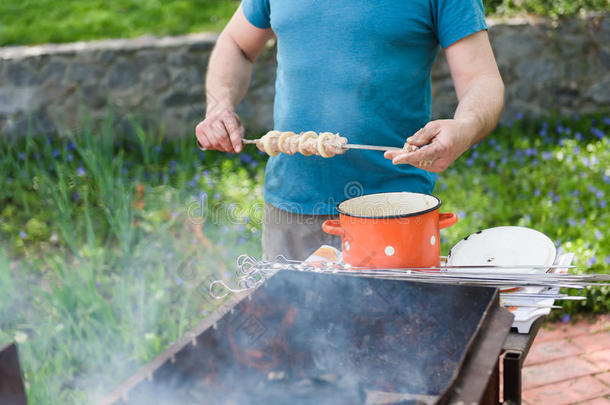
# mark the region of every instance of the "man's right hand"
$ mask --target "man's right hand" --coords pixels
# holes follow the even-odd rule
[[[238,116],[234,111],[227,109],[223,109],[218,111],[208,113],[204,121],[200,122],[196,128],[196,138],[201,147],[210,150],[216,150],[233,153],[238,153],[242,151],[243,147],[242,140],[245,134],[245,130]]]

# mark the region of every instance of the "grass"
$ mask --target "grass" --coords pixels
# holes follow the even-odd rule
[[[120,37],[131,38],[146,34],[163,35],[175,35],[201,31],[218,31],[224,26],[239,4],[236,0],[104,0],[89,0],[85,1],[69,0],[32,0],[28,1],[4,0],[0,4],[0,46],[67,42]]]
[[[210,279],[230,279],[236,257],[243,252],[260,257],[260,211],[264,156],[249,148],[249,154],[231,155],[196,150],[191,138],[163,141],[158,133],[146,132],[136,125],[130,134],[116,133],[115,120],[110,117],[101,130],[89,130],[64,138],[36,136],[0,140],[0,270],[0,343],[18,341],[30,404],[82,404],[96,401],[205,317],[218,303],[206,293]],[[577,254],[579,271],[610,272],[610,213],[606,206],[610,192],[610,120],[599,114],[574,120],[551,118],[544,122],[518,118],[512,125],[500,128],[441,175],[435,192],[444,202],[443,211],[457,212],[461,219],[457,225],[442,232],[442,252],[475,230],[501,225],[525,225],[546,233],[563,249]],[[556,318],[566,314],[609,312],[608,288],[588,290],[586,303],[566,303],[563,311],[554,311]]]
[[[163,35],[174,35],[202,31],[218,31],[224,26],[239,4],[236,0],[105,0],[90,0],[82,2],[74,0],[31,0],[27,1],[11,0],[3,0],[0,4],[0,46],[66,42],[120,37],[129,38],[146,34]],[[511,15],[528,13],[556,17],[575,15],[582,11],[603,11],[608,9],[607,0],[484,0],[487,15]]]

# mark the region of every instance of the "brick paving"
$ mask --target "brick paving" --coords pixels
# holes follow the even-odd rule
[[[557,323],[548,325],[541,329],[526,359],[523,369],[523,403],[527,405],[548,404],[557,405],[570,404],[593,405],[610,405],[610,315],[599,316],[595,321],[582,321],[572,324]]]

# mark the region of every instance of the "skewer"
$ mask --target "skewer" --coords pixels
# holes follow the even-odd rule
[[[383,146],[372,145],[356,144],[346,144],[342,147],[347,150],[352,149],[372,150],[379,151],[400,150],[404,149],[399,147]],[[242,139],[243,144],[256,144],[257,140],[251,139]]]
[[[531,306],[526,300],[586,300],[584,296],[572,296],[548,290],[562,287],[576,289],[582,289],[589,286],[610,286],[610,275],[590,274],[579,275],[567,273],[520,273],[494,272],[490,273],[474,272],[451,272],[451,268],[504,269],[522,268],[527,269],[570,269],[576,266],[566,265],[540,266],[536,265],[487,265],[465,266],[448,266],[402,269],[378,269],[353,267],[345,264],[330,262],[318,262],[314,263],[290,260],[278,255],[275,260],[258,260],[250,256],[242,255],[237,260],[237,270],[238,288],[232,288],[220,280],[211,284],[210,289],[213,296],[221,298],[231,293],[243,292],[257,287],[263,284],[269,276],[281,270],[289,271],[306,272],[384,279],[460,285],[486,286],[498,288],[515,287],[544,287],[548,288],[538,293],[516,292],[500,293],[501,300],[512,304],[506,306]],[[224,293],[220,297],[213,287],[220,287]],[[556,306],[536,305],[541,308],[554,308]]]

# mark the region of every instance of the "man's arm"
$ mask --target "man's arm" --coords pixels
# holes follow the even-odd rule
[[[196,136],[198,141],[204,148],[231,152],[242,152],[242,140],[245,131],[235,111],[237,107],[246,94],[251,78],[254,62],[273,33],[271,29],[260,29],[248,22],[240,6],[219,37],[209,62],[206,83],[206,119],[196,126]]]
[[[432,121],[413,135],[407,139],[407,143],[422,148],[413,152],[394,151],[386,152],[385,157],[392,160],[394,164],[407,163],[434,172],[442,172],[469,148],[487,136],[496,126],[502,111],[504,102],[504,86],[489,41],[487,31],[480,31],[453,44],[445,49],[445,53],[452,77],[459,103],[453,119]]]

